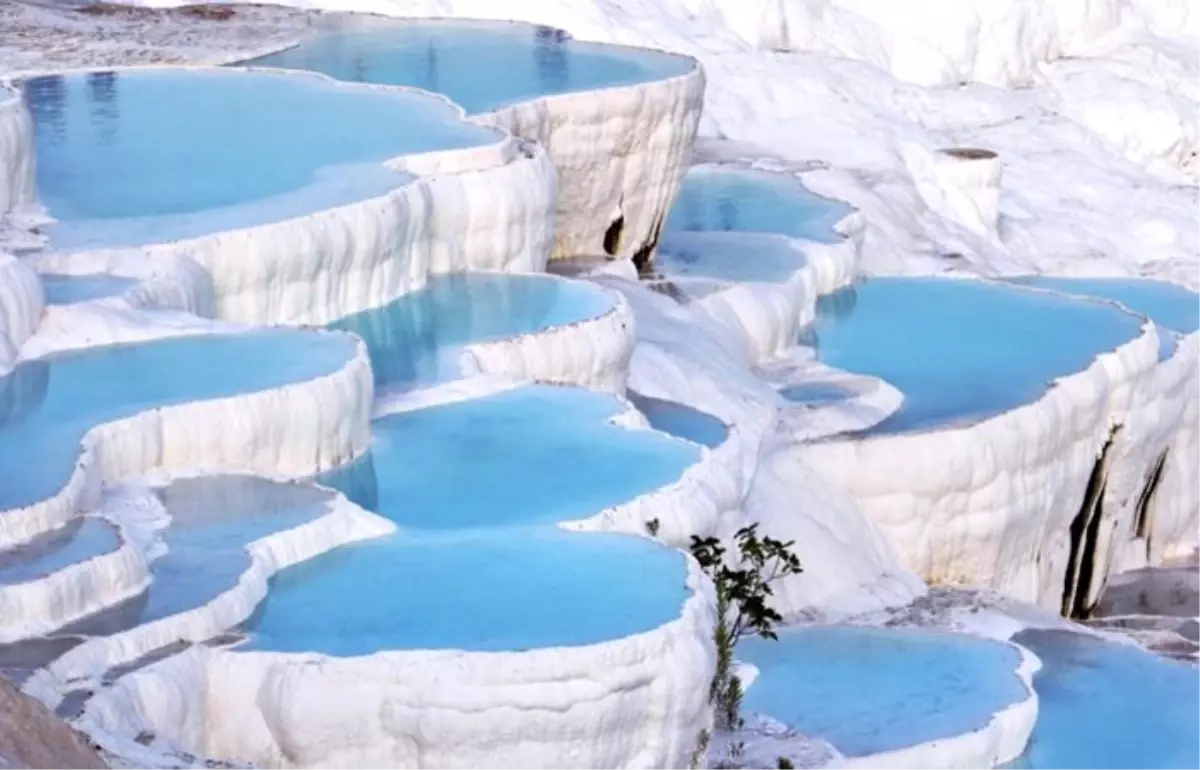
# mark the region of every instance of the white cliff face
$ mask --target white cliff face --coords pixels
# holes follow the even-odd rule
[[[18,91],[0,83],[0,215],[34,202],[35,196],[34,163],[32,141],[32,121]]]
[[[657,242],[680,181],[688,164],[702,109],[705,84],[704,72],[695,62],[690,72],[670,79],[635,85],[543,97],[475,117],[478,122],[495,126],[544,146],[560,173],[553,258],[605,254],[621,258],[647,254]]]
[[[42,287],[35,273],[13,256],[0,251],[0,376],[4,375],[16,364],[19,349],[36,329],[43,309],[44,297]]]

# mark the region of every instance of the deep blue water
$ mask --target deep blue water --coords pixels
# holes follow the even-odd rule
[[[21,87],[34,120],[38,195],[58,224],[50,229],[51,245],[62,249],[162,242],[286,219],[379,195],[402,184],[408,177],[381,167],[381,161],[401,154],[492,143],[497,136],[489,130],[463,123],[449,106],[427,96],[350,88],[318,78],[226,70],[151,69],[44,76],[24,80]]]
[[[754,664],[761,672],[744,694],[743,711],[765,714],[802,733],[823,738],[849,757],[858,757],[958,735],[982,727],[994,713],[1029,697],[1016,672],[1021,656],[1010,646],[974,637],[915,629],[837,626],[784,629],[776,642],[751,636],[737,645],[736,658]]]
[[[372,361],[376,383],[381,386],[426,384],[459,377],[457,359],[463,344],[499,340],[599,317],[613,308],[613,296],[595,286],[581,281],[567,281],[549,276],[468,273],[435,277],[422,289],[405,295],[383,307],[361,312],[331,324],[331,328],[349,331],[365,339]]]
[[[132,287],[137,283],[134,279],[101,274],[93,275],[68,275],[42,274],[39,277],[43,287],[46,305],[64,305],[98,299],[119,294]]]
[[[853,210],[845,203],[815,195],[793,176],[766,172],[709,168],[696,168],[687,173],[666,224],[666,231],[713,232],[747,232],[772,233],[819,242],[832,243],[841,240],[832,227]]]
[[[691,71],[693,63],[685,58],[657,52],[573,41],[555,29],[524,24],[496,22],[424,21],[407,19],[394,25],[382,21],[372,28],[322,33],[294,48],[247,62],[253,65],[317,71],[343,81],[412,86],[444,94],[471,113],[479,113],[535,97],[634,84],[669,78]]]
[[[37,580],[60,570],[72,564],[116,551],[120,545],[120,539],[115,527],[103,520],[89,517],[77,520],[59,529],[45,533],[16,547],[0,551],[0,586]]]
[[[644,416],[655,430],[711,448],[715,448],[723,443],[728,436],[728,428],[720,419],[680,403],[641,395],[633,392],[628,392],[627,397]]]
[[[1013,640],[1033,651],[1042,660],[1043,668],[1034,675],[1034,685],[1039,697],[1039,716],[1027,751],[1008,768],[1195,768],[1200,766],[1200,669],[1161,658],[1137,647],[1115,644],[1072,632],[1028,630],[1017,634]]]
[[[925,429],[988,418],[1038,399],[1054,379],[1084,370],[1100,353],[1112,350],[1140,334],[1140,319],[1110,306],[983,281],[922,278],[871,278],[857,286],[854,303],[842,302],[818,307],[817,319],[808,334],[815,337],[818,358],[830,366],[883,379],[902,391],[906,399],[901,409],[869,432],[888,433]]]
[[[1060,278],[1044,276],[1030,276],[1012,280],[1016,283],[1068,293],[1116,301],[1133,311],[1149,318],[1160,328],[1160,361],[1172,356],[1177,345],[1174,334],[1188,335],[1200,329],[1200,295],[1176,284],[1158,280],[1110,278]]]
[[[0,524],[4,510],[21,507],[46,499],[59,491],[68,479],[78,456],[80,438],[93,426],[159,407],[265,390],[326,375],[341,368],[355,353],[354,341],[345,335],[322,334],[283,328],[232,334],[201,335],[139,343],[97,347],[21,364],[0,381]]]

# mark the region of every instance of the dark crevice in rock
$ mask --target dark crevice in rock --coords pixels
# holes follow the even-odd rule
[[[624,225],[624,215],[619,215],[609,226],[604,234],[603,243],[603,251],[610,256],[616,256],[619,252]]]
[[[1134,523],[1135,538],[1147,538],[1146,548],[1149,552],[1149,534],[1153,519],[1153,507],[1158,487],[1163,477],[1169,450],[1164,450],[1155,462],[1150,471],[1135,508]]]
[[[1103,500],[1107,485],[1109,453],[1121,425],[1113,427],[1093,467],[1080,508],[1070,526],[1071,545],[1063,591],[1062,614],[1067,617],[1086,619],[1091,609],[1089,597],[1095,576],[1094,572],[1099,535],[1103,518]]]

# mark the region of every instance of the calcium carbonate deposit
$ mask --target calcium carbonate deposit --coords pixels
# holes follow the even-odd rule
[[[1200,88],[1200,13],[1186,0],[520,0],[288,0],[277,6],[0,0],[0,757],[0,766],[226,767],[1200,767],[1197,570],[1200,524]],[[704,551],[722,544],[727,568],[756,570],[736,549],[751,532],[785,542],[802,570],[765,571],[769,625],[726,636],[744,607]]]

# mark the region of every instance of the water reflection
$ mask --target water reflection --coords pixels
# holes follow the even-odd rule
[[[538,77],[542,87],[551,92],[567,91],[570,78],[568,69],[566,43],[569,38],[564,31],[544,26],[536,26],[535,31],[535,41],[534,56]]]
[[[28,110],[30,111],[39,140],[53,144],[64,143],[66,135],[66,111],[67,85],[64,77],[60,75],[50,75],[27,79],[21,83],[22,95]]]
[[[86,80],[89,103],[89,111],[93,125],[97,127],[101,145],[111,145],[116,139],[119,111],[117,103],[117,74],[113,71],[89,73]]]

